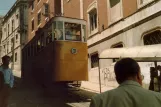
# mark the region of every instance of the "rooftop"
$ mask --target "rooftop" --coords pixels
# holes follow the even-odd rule
[[[22,3],[26,2],[26,4],[28,0],[17,0],[6,14],[3,18],[4,18],[3,23],[7,20],[10,15],[16,8],[19,3],[24,2]]]

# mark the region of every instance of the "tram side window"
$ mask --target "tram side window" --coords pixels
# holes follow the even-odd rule
[[[28,57],[28,48],[26,48],[25,51],[25,58],[27,61]]]
[[[24,61],[28,60],[27,59],[27,55],[25,50],[24,52],[24,58],[25,60]]]
[[[22,53],[22,62],[25,61],[24,57],[25,59],[25,54],[23,50]]]
[[[33,57],[35,53],[34,52],[34,41],[32,44],[32,51],[33,51],[32,53]]]
[[[36,39],[35,46],[35,55],[36,55],[38,51],[37,48],[37,41]]]
[[[63,40],[63,22],[59,21],[53,23],[54,33],[54,40]]]
[[[31,44],[31,56],[33,56],[33,44]]]
[[[98,66],[98,53],[91,55],[91,68],[99,67]]]
[[[52,32],[48,32],[46,39],[46,45],[52,42]]]
[[[26,60],[25,57],[25,53],[26,52],[22,51],[22,63]]]
[[[41,48],[45,47],[44,46],[44,32],[41,36]]]
[[[30,46],[28,46],[27,49],[27,59],[29,59],[30,55]]]
[[[39,52],[41,48],[41,44],[40,37],[37,41],[37,52]]]
[[[30,45],[28,48],[28,57],[30,57]]]
[[[64,27],[65,25],[65,39],[68,40],[77,41],[81,41],[81,24],[72,23],[66,22],[65,23]]]
[[[33,41],[33,57],[35,54],[35,43]]]

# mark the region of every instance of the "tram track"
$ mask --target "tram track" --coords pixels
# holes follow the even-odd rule
[[[76,87],[72,88],[74,89],[68,90],[68,95],[71,99],[72,96],[75,100],[75,102],[73,103],[68,104],[73,107],[89,107],[90,101],[91,101],[91,97],[93,96],[91,92],[89,92],[89,93],[84,90],[83,90],[79,88],[74,88]],[[84,93],[85,92],[87,93]]]

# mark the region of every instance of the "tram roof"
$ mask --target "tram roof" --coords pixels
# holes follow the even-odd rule
[[[51,22],[58,21],[68,22],[75,23],[82,24],[86,25],[86,21],[82,19],[72,18],[68,17],[56,16],[57,17],[53,17],[46,23],[45,27],[46,27],[51,24],[53,23]]]
[[[86,21],[83,19],[74,18],[68,17],[53,17],[53,20],[56,21],[61,21],[70,22],[77,23],[86,24]]]
[[[99,58],[100,59],[112,59],[127,58],[129,57],[141,62],[157,61],[161,61],[161,44],[157,44],[159,45],[151,45],[141,46],[120,48],[115,48],[107,49],[100,53]]]

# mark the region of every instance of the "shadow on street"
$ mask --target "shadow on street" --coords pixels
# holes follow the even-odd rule
[[[71,107],[75,106],[72,104],[78,104],[83,107],[89,107],[90,98],[95,94],[95,93],[84,91],[86,90],[82,90],[76,91],[77,90],[72,91],[68,91],[68,90],[56,87],[55,87],[48,89],[38,85],[34,83],[26,83],[22,82],[21,78],[19,78],[15,77],[15,87],[13,88],[11,96],[9,102],[9,107]]]

